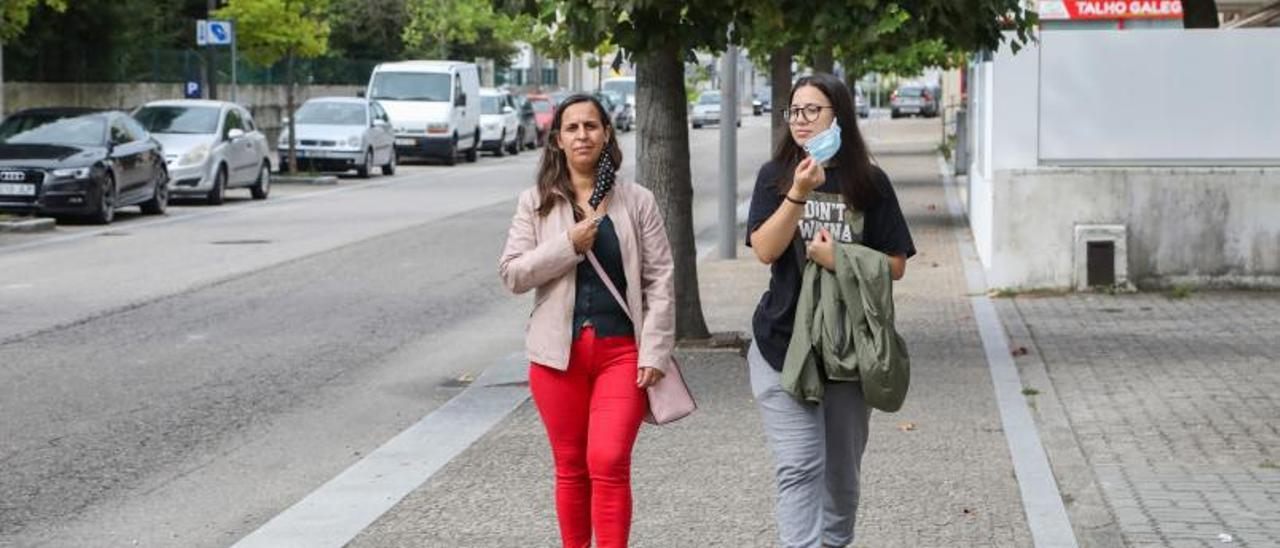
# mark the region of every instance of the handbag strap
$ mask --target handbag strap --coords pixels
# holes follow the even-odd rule
[[[597,274],[617,301],[630,320],[634,323],[634,318],[625,300],[606,272],[596,256],[591,250],[587,250],[587,258],[591,263]]]

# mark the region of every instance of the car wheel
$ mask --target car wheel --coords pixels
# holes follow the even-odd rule
[[[518,155],[523,146],[523,136],[522,132],[518,130],[516,139],[512,141],[512,142],[509,148],[509,153],[512,155]]]
[[[263,200],[267,198],[270,192],[271,176],[270,166],[269,162],[264,161],[260,169],[259,175],[255,183],[250,189],[252,198],[256,200]]]
[[[478,159],[480,148],[480,139],[479,132],[477,129],[476,135],[474,139],[472,148],[466,153],[465,158],[468,163],[475,163]]]
[[[163,215],[167,209],[168,197],[168,177],[165,168],[161,167],[154,170],[153,181],[153,195],[151,199],[145,202],[140,205],[141,210],[144,214],[153,215]]]
[[[357,168],[357,175],[361,178],[368,178],[371,176],[374,166],[373,152],[370,148],[364,156],[363,164]]]
[[[393,148],[390,152],[388,163],[381,167],[382,173],[387,176],[395,175],[397,164],[397,154]]]
[[[497,145],[494,149],[494,157],[503,157],[506,153],[508,148],[505,141],[505,129],[499,139]]]
[[[455,135],[448,151],[444,158],[445,165],[452,166],[457,165],[457,157],[459,153],[459,149],[457,136]]]
[[[227,179],[227,171],[225,166],[219,166],[215,178],[213,187],[207,195],[206,200],[209,205],[219,205],[224,204]]]
[[[111,224],[114,219],[115,208],[116,206],[117,191],[114,178],[109,172],[105,177],[100,194],[97,210],[91,216],[92,221],[97,224]]]

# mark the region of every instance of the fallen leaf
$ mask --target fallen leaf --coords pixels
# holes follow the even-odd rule
[[[898,428],[904,432],[914,431],[917,427],[916,423],[907,421],[899,422]]]
[[[1029,352],[1027,348],[1022,346],[1020,346],[1012,351],[1012,355],[1016,357],[1019,356],[1026,356]]]

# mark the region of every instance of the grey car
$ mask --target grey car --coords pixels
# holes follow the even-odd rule
[[[133,116],[164,148],[166,164],[171,178],[170,193],[175,196],[197,196],[205,198],[212,206],[223,203],[226,191],[233,188],[248,188],[254,199],[266,199],[270,191],[271,157],[267,139],[257,126],[249,112],[241,106],[229,102],[202,100],[168,100],[148,103],[133,112]]]
[[[299,165],[318,171],[342,173],[354,169],[360,177],[369,177],[375,169],[380,167],[383,175],[392,175],[396,172],[397,159],[391,122],[386,112],[378,102],[360,98],[336,97],[323,97],[308,100],[297,111],[294,117],[294,126],[297,133],[296,151]],[[289,143],[287,129],[282,132],[278,144],[281,165],[286,165]]]

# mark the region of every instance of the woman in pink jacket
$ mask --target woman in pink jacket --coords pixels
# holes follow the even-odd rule
[[[647,404],[645,389],[661,379],[674,345],[674,302],[673,263],[664,225],[651,192],[638,184],[612,181],[623,158],[605,109],[589,95],[573,95],[557,107],[537,176],[537,186],[521,193],[498,270],[506,286],[515,293],[536,292],[527,336],[530,388],[549,438],[556,467],[555,501],[563,545],[567,548],[589,548],[594,534],[598,548],[627,546],[631,519],[630,463],[632,450]],[[588,251],[595,254],[612,283],[626,299],[625,310],[586,258]]]

